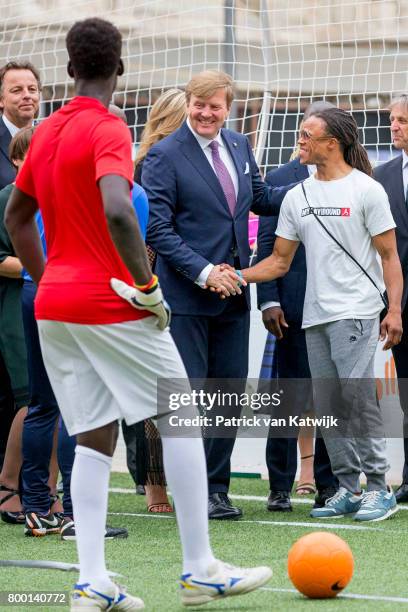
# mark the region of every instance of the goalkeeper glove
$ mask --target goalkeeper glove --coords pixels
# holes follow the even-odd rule
[[[134,308],[142,310],[147,310],[153,313],[158,318],[157,325],[160,330],[163,330],[170,325],[171,315],[171,311],[169,306],[163,298],[162,292],[158,283],[157,276],[156,281],[147,289],[142,291],[134,286],[133,287],[118,279],[112,278],[110,282],[112,289],[122,298],[129,302]]]

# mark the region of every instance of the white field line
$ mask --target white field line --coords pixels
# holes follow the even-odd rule
[[[357,531],[373,531],[385,533],[396,533],[400,534],[408,530],[394,530],[384,529],[377,527],[368,527],[364,525],[356,525],[339,523],[295,521],[252,520],[240,519],[240,520],[231,522],[238,525],[241,524],[253,524],[273,526],[296,527],[327,529],[339,529]],[[155,513],[138,513],[116,512],[108,512],[108,515],[115,516],[123,516],[144,518],[157,519],[175,519],[174,515]]]
[[[235,500],[254,501],[258,501],[266,504],[267,499],[267,495],[263,496],[247,495],[243,495],[229,494],[230,498]],[[314,502],[314,500],[309,498],[305,499],[300,497],[292,497],[291,500],[292,503],[297,504],[312,505]],[[135,495],[135,490],[126,488],[110,488],[109,492],[113,493],[130,494]],[[399,504],[399,510],[408,510],[408,504]]]
[[[380,601],[398,603],[408,603],[408,598],[388,596],[366,595],[361,594],[345,593],[337,595],[336,599],[343,598],[363,600]],[[299,594],[297,590],[295,589],[273,588],[271,587],[261,587],[260,590],[279,593]]]
[[[389,530],[385,530],[381,528],[369,527],[362,525],[352,525],[340,523],[313,522],[301,521],[291,521],[287,522],[283,521],[251,520],[239,519],[238,523],[246,523],[276,526],[282,526],[289,525],[295,527],[297,527],[327,529],[332,529],[334,530],[339,529],[357,531],[370,531],[389,532]]]
[[[109,488],[109,492],[112,493],[128,494],[132,494],[135,495],[135,489],[124,488],[116,487],[111,487],[113,488]],[[139,496],[142,497],[144,496]]]
[[[137,517],[155,519],[167,519],[174,520],[176,516],[169,513],[139,513],[117,512],[109,512],[106,514],[113,516],[120,516]]]
[[[228,496],[232,499],[251,501],[257,501],[261,502],[266,503],[267,499],[267,495],[263,496],[238,495],[237,495],[232,494]],[[294,504],[298,504],[313,505],[314,503],[314,499],[308,498],[296,497],[292,497],[290,501]],[[408,504],[398,504],[399,510],[408,510]]]
[[[338,523],[285,521],[257,520],[247,520],[241,519],[235,523],[256,524],[274,526],[279,526],[327,529],[338,529],[368,531],[378,531],[386,533],[401,533],[401,530],[386,530],[381,528],[362,526],[364,525],[353,525]],[[337,595],[337,598],[344,598],[361,600],[380,601],[396,603],[408,603],[408,598],[345,593]],[[173,519],[176,517],[165,514],[121,513],[109,512],[108,514],[114,516],[124,516],[159,519]],[[231,495],[231,499],[238,499],[265,502],[266,498],[259,496],[235,495]],[[262,587],[261,590],[280,593],[299,593],[294,589],[290,589]],[[109,492],[116,493],[134,493],[134,489],[111,488]],[[312,504],[314,500],[293,498],[293,503],[308,504]],[[400,509],[408,510],[408,506],[399,505]]]

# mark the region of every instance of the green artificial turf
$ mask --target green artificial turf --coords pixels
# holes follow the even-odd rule
[[[180,572],[181,557],[175,519],[170,515],[163,519],[146,513],[144,497],[135,495],[132,481],[127,474],[112,474],[111,486],[133,489],[129,494],[111,493],[109,504],[109,524],[113,526],[126,526],[129,532],[129,539],[106,542],[106,554],[109,568],[124,575],[119,581],[128,586],[129,591],[143,598],[148,611],[161,612],[180,610],[176,580]],[[231,494],[263,496],[263,500],[234,500],[244,511],[244,521],[210,522],[211,539],[216,556],[237,565],[245,566],[267,564],[273,566],[274,576],[268,588],[293,589],[286,572],[286,561],[289,548],[300,536],[315,530],[314,526],[297,526],[290,523],[299,522],[313,523],[308,514],[312,505],[295,504],[293,513],[268,513],[264,507],[268,489],[266,481],[251,479],[232,479]],[[367,530],[351,531],[337,528],[332,531],[348,542],[355,556],[355,571],[353,579],[345,593],[389,597],[408,597],[406,552],[408,541],[408,511],[402,510],[388,521],[366,524]],[[338,598],[334,600],[308,600],[296,593],[261,590],[246,596],[227,599],[198,608],[203,610],[256,611],[310,611],[368,610],[388,611],[408,608],[408,603]],[[74,542],[62,542],[57,535],[36,539],[23,537],[23,527],[0,524],[1,558],[76,562],[76,548]],[[69,591],[77,574],[59,571],[13,568],[0,568],[0,591],[8,590]],[[22,611],[36,610],[33,606],[0,606],[3,612],[14,610]],[[67,607],[40,606],[41,611],[67,610]],[[351,519],[344,518],[337,520],[340,525],[355,525]],[[325,523],[335,525],[336,521]]]

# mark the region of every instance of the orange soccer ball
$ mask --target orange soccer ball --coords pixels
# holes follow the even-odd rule
[[[353,575],[354,561],[352,551],[345,541],[333,533],[321,532],[314,532],[299,538],[291,548],[288,555],[288,572],[290,580],[300,592],[310,598],[329,598],[334,597],[346,587]]]

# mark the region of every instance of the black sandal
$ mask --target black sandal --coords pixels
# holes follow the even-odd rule
[[[2,512],[0,508],[0,512],[1,519],[5,522],[9,524],[25,524],[25,514],[21,511],[14,512],[10,511],[3,511]],[[8,494],[3,497],[0,501],[0,507],[7,501],[16,495],[19,496],[19,491],[17,490],[11,489],[5,485],[0,485],[0,492],[7,492]]]

